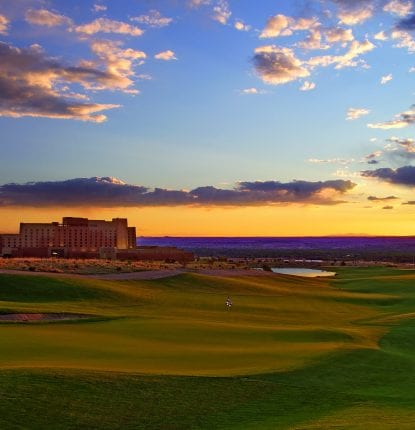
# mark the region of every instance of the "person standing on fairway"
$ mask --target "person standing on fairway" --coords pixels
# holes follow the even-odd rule
[[[229,310],[232,306],[232,301],[230,297],[228,296],[226,301],[226,305]]]

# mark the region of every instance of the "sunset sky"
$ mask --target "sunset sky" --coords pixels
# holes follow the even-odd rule
[[[415,141],[412,133],[415,122],[415,3],[411,0],[290,0],[104,0],[100,1],[0,0],[0,232],[17,232],[19,222],[60,220],[62,216],[85,216],[91,218],[127,217],[140,235],[221,236],[415,235]]]

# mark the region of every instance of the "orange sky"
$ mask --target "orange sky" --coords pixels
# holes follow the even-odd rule
[[[298,205],[280,206],[232,208],[149,207],[143,208],[58,208],[54,209],[8,208],[0,209],[0,232],[18,232],[19,222],[41,222],[60,221],[63,216],[80,216],[92,218],[109,219],[116,217],[127,217],[130,225],[137,227],[137,235],[152,236],[284,236],[357,235],[361,234],[374,235],[415,235],[415,226],[412,206],[398,206],[392,210],[384,210],[381,205],[369,208],[360,203],[331,206],[302,206]]]

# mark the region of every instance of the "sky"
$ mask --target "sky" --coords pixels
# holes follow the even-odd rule
[[[415,121],[414,89],[415,67],[415,5],[413,0],[256,0],[29,0],[0,0],[0,232],[16,232],[20,222],[48,222],[68,215],[95,218],[126,217],[142,236],[285,236],[354,235],[415,235],[415,142],[412,131]]]

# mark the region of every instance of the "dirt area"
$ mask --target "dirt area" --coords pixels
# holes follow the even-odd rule
[[[0,314],[0,322],[51,322],[55,321],[76,320],[80,319],[91,318],[91,315],[82,314],[60,313],[10,313],[8,314]]]

